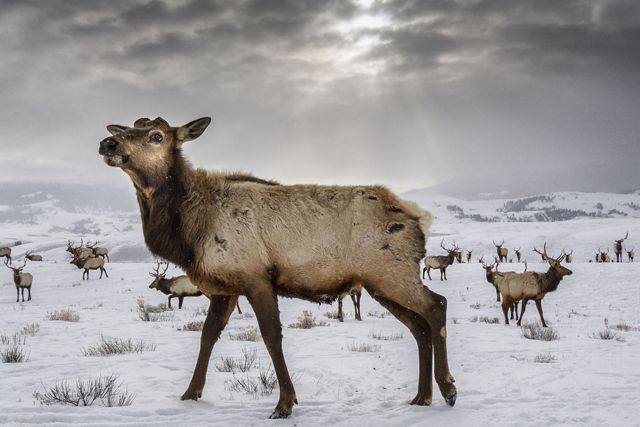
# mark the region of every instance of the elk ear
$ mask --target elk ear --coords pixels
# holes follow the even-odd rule
[[[211,117],[204,117],[193,121],[177,129],[177,136],[178,144],[180,145],[184,142],[193,140],[199,137],[204,132],[211,122]]]
[[[129,128],[126,126],[119,125],[111,124],[113,125],[109,125],[106,127],[109,133],[111,133],[111,135],[116,135],[127,130]]]

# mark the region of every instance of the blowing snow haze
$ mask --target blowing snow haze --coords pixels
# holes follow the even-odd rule
[[[245,171],[287,183],[304,182],[347,184],[383,183],[399,191],[429,186],[473,182],[479,191],[521,191],[521,182],[539,183],[562,190],[620,191],[640,187],[640,49],[640,2],[634,0],[538,1],[487,0],[469,1],[203,1],[70,1],[0,0],[0,124],[3,130],[0,181],[55,181],[128,185],[128,177],[105,166],[97,152],[98,142],[108,135],[104,126],[111,123],[131,125],[136,118],[161,116],[178,125],[202,116],[213,116],[213,125],[201,139],[186,145],[186,154],[197,166]]]

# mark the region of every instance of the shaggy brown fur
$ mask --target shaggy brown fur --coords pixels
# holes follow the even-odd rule
[[[498,258],[499,263],[506,263],[507,261],[508,253],[508,249],[503,247],[504,243],[504,238],[501,244],[496,244],[494,241],[493,244],[495,245]]]
[[[203,329],[200,353],[192,381],[182,399],[198,399],[201,395],[210,353],[234,306],[238,295],[245,295],[253,308],[266,346],[271,356],[280,387],[280,398],[271,417],[288,417],[297,398],[283,357],[277,295],[323,302],[347,293],[361,282],[370,294],[409,327],[417,341],[420,355],[419,391],[412,403],[426,405],[431,403],[431,348],[435,356],[435,378],[447,403],[453,406],[457,393],[448,367],[446,347],[446,299],[424,287],[419,278],[419,263],[425,253],[425,234],[432,217],[412,203],[402,200],[382,186],[358,186],[281,185],[246,175],[194,170],[181,155],[182,143],[198,138],[210,123],[210,118],[199,119],[180,127],[172,127],[162,118],[152,119],[138,119],[132,127],[113,125],[106,127],[112,135],[101,142],[99,151],[108,165],[122,168],[132,179],[139,202],[145,239],[151,252],[183,268],[193,283],[213,301]]]
[[[497,283],[497,273],[504,275],[516,272],[498,272],[498,263],[496,263],[489,265],[484,264],[484,262],[481,262],[482,266],[485,271],[486,280],[495,288],[496,292],[496,301],[499,302],[501,301],[499,289]],[[518,318],[518,300],[510,306],[511,319],[514,319],[514,314],[516,321]],[[495,272],[493,269],[495,266]]]

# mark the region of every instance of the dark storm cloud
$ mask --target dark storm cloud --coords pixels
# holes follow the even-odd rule
[[[3,106],[0,117],[6,140],[21,142],[0,159],[0,180],[15,179],[16,174],[69,180],[80,174],[98,182],[115,172],[103,167],[94,151],[108,121],[132,122],[136,117],[162,115],[174,123],[213,113],[215,126],[208,133],[209,142],[195,142],[186,149],[206,167],[242,168],[286,181],[383,182],[401,188],[420,186],[470,171],[477,172],[495,161],[495,152],[506,152],[515,170],[540,163],[559,166],[569,161],[574,169],[606,157],[603,170],[639,157],[638,129],[640,57],[635,46],[640,38],[640,3],[633,0],[562,1],[550,0],[479,0],[475,1],[419,0],[365,2],[298,0],[68,1],[0,0],[0,94]]]

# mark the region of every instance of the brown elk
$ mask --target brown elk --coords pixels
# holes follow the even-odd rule
[[[504,239],[503,239],[501,244],[496,244],[494,240],[493,243],[495,245],[498,258],[499,262],[507,262],[508,250],[508,249],[503,247],[504,243]]]
[[[544,262],[548,261],[547,256],[546,257],[545,253],[541,252],[534,247],[533,250],[534,252],[538,253],[541,257],[542,262]]]
[[[517,326],[521,325],[527,302],[531,299],[535,301],[543,327],[547,326],[543,316],[541,302],[547,293],[555,291],[563,277],[572,274],[572,271],[561,265],[561,263],[567,254],[561,254],[558,258],[554,258],[548,255],[546,251],[546,242],[543,253],[550,266],[546,273],[532,272],[515,273],[511,274],[497,273],[496,276],[497,283],[502,299],[502,307],[505,320],[505,324],[509,324],[507,314],[510,305],[518,301],[522,301],[521,311]]]
[[[625,241],[628,237],[628,231],[625,236],[621,239],[615,240],[614,247],[614,252],[616,256],[616,262],[623,262],[623,246],[622,242]]]
[[[462,255],[463,251],[461,249],[456,247],[456,249],[454,252],[454,256],[455,260],[459,263],[462,263]],[[455,243],[454,241],[454,245],[455,247]]]
[[[27,251],[25,254],[25,258],[29,260],[30,261],[36,262],[40,262],[44,260],[43,259],[41,255],[39,255],[33,254],[33,251]]]
[[[7,261],[10,265],[12,263],[11,252],[11,248],[7,247],[0,247],[0,257],[4,257],[6,262]]]
[[[93,254],[93,249],[84,246],[83,240],[81,238],[81,243],[78,247],[73,246],[73,242],[68,241],[66,252],[70,252],[75,259],[83,259],[95,257],[94,252]]]
[[[472,250],[468,250],[467,249],[466,254],[467,263],[471,263],[472,254]]]
[[[360,308],[360,303],[363,286],[359,284],[360,285],[353,286],[349,292],[348,292],[350,296],[354,306],[355,318],[357,320],[362,321],[361,313]],[[338,312],[337,317],[340,322],[344,322],[343,305],[343,300],[344,296],[340,296],[338,299]]]
[[[209,312],[203,328],[200,351],[191,383],[181,398],[196,400],[201,397],[211,351],[230,315],[239,295],[246,296],[253,308],[279,383],[280,397],[271,418],[288,417],[297,398],[282,351],[282,337],[277,295],[296,297],[318,302],[334,299],[359,283],[378,301],[409,328],[417,342],[420,363],[418,392],[411,404],[428,405],[432,400],[432,359],[435,363],[435,379],[446,402],[453,407],[457,394],[447,362],[446,337],[446,299],[425,287],[419,278],[419,263],[425,253],[425,239],[431,216],[413,203],[402,200],[382,186],[346,186],[282,185],[250,176],[193,169],[182,155],[182,144],[199,137],[209,125],[211,118],[202,118],[174,128],[161,118],[151,120],[144,118],[136,121],[133,126],[110,125],[106,129],[113,135],[100,142],[99,152],[109,166],[121,168],[131,179],[136,190],[146,243],[151,252],[181,267],[200,290],[211,297]]]
[[[20,294],[20,290],[22,295],[22,302],[25,302],[24,295],[24,290],[27,289],[28,291],[28,301],[32,300],[31,299],[31,291],[30,291],[33,281],[33,277],[31,273],[25,272],[23,273],[22,271],[26,265],[27,259],[25,259],[23,265],[18,268],[11,267],[5,259],[5,265],[13,271],[13,278],[17,293],[17,297],[16,302],[19,302]]]
[[[630,249],[632,250],[627,250],[625,247],[625,252],[627,253],[628,257],[628,262],[634,262],[634,250],[635,248]]]
[[[105,268],[104,267],[104,259],[100,258],[74,258],[70,263],[75,265],[80,269],[84,269],[83,276],[82,276],[84,281],[86,276],[86,280],[89,280],[89,270],[100,270],[100,280],[104,273],[108,279],[109,277]]]
[[[432,280],[430,273],[430,269],[439,269],[441,274],[441,280],[447,280],[446,274],[446,270],[449,265],[453,264],[457,252],[459,248],[454,245],[452,249],[448,249],[443,245],[444,239],[440,243],[441,248],[445,250],[449,254],[442,256],[429,256],[425,257],[424,262],[424,267],[422,272],[422,276],[423,280],[424,278],[425,271],[430,280]]]
[[[106,258],[106,262],[110,262],[108,254],[108,249],[104,247],[102,247],[96,246],[101,242],[95,242],[95,243],[91,245],[87,244],[87,248],[91,249],[94,257],[100,257],[104,259]]]
[[[483,261],[482,266],[485,271],[486,276],[486,280],[495,288],[496,292],[496,301],[499,302],[501,301],[500,294],[496,281],[496,274],[499,273],[503,275],[507,275],[514,272],[499,272],[498,269],[499,263],[494,263],[490,265],[486,265]],[[511,319],[514,319],[514,313],[515,315],[515,319],[518,320],[518,303],[517,301],[512,304],[510,308],[511,314]],[[526,270],[526,262],[525,260],[525,272]],[[493,269],[495,266],[495,272]]]
[[[519,249],[514,249],[515,255],[516,253],[517,262],[520,263],[522,257],[521,248],[517,248]]]
[[[572,257],[574,251],[573,250],[569,253],[565,252],[563,248],[562,254],[563,252],[565,255],[565,260],[564,258],[565,263],[572,263],[573,257],[573,255]]]
[[[155,289],[163,293],[168,296],[168,307],[171,308],[171,298],[178,298],[180,310],[182,308],[184,297],[198,297],[203,295],[196,286],[192,284],[188,277],[184,275],[167,279],[165,277],[169,264],[164,262],[165,268],[161,273],[160,269],[163,263],[158,260],[157,265],[149,275],[154,277],[154,281],[149,285],[149,289]]]
[[[609,255],[609,249],[607,248],[606,252],[602,251],[598,247],[598,251],[596,253],[596,262],[601,263],[611,262],[611,259]]]

